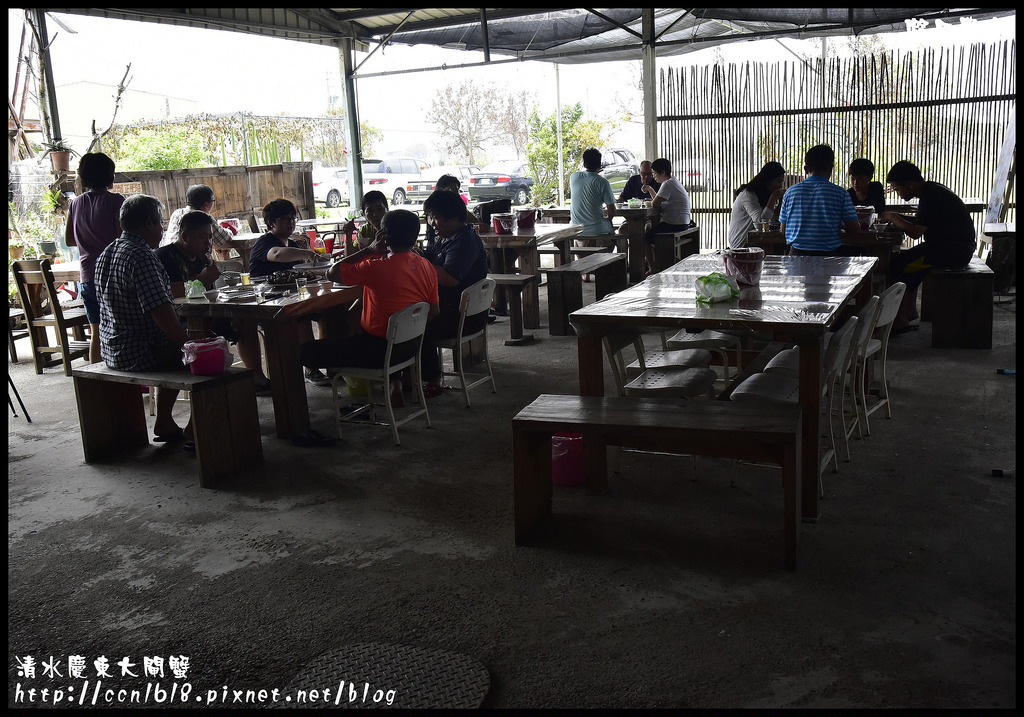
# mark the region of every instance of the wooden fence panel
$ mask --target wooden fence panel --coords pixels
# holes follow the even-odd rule
[[[895,52],[811,62],[750,63],[669,68],[660,73],[658,103],[659,154],[683,171],[687,162],[698,161],[717,179],[708,190],[691,190],[691,203],[707,247],[723,248],[727,237],[729,214],[735,189],[749,180],[766,161],[779,161],[790,173],[802,175],[803,153],[814,144],[829,143],[836,151],[834,182],[847,187],[846,167],[854,158],[867,157],[876,164],[876,180],[884,182],[885,172],[898,160],[907,159],[918,165],[926,177],[947,185],[962,198],[988,200],[1003,137],[1015,103],[1015,40],[948,48],[929,48],[909,53]],[[981,214],[974,215],[980,232]],[[1007,221],[1015,221],[1013,208]]]

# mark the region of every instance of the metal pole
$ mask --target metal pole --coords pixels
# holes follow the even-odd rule
[[[557,167],[558,189],[558,205],[563,206],[565,201],[564,184],[563,161],[562,131],[561,114],[560,89],[560,82],[559,63],[554,64],[556,84],[556,126],[557,148]]]
[[[642,13],[642,34],[644,39],[642,46],[642,83],[644,114],[645,148],[646,155],[643,159],[652,160],[658,157],[657,120],[655,86],[656,79],[654,35],[655,30],[653,8],[643,8]]]
[[[363,181],[362,170],[362,150],[359,129],[358,103],[354,76],[353,59],[353,40],[345,38],[338,43],[345,105],[347,143],[348,151],[346,164],[349,178],[349,206],[353,209],[361,206]]]
[[[45,9],[35,8],[31,11],[34,15],[40,43],[39,51],[43,74],[51,125],[51,140],[56,141],[62,139],[62,135],[60,127],[52,68],[49,52],[49,40],[45,17]]]

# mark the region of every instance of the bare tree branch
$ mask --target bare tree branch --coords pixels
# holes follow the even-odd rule
[[[86,154],[92,151],[95,146],[101,142],[102,138],[110,132],[115,123],[117,114],[121,105],[122,95],[126,90],[130,81],[128,77],[130,71],[131,63],[129,63],[122,79],[118,85],[111,120],[107,128],[97,135],[95,128],[95,120],[92,125],[93,135],[92,140],[84,153]]]

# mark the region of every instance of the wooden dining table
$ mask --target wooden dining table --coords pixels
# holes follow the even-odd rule
[[[817,481],[821,424],[820,407],[823,376],[822,358],[824,336],[846,310],[846,303],[852,298],[862,305],[870,296],[870,274],[877,257],[766,257],[759,285],[743,287],[738,299],[706,305],[696,301],[695,279],[714,271],[725,272],[720,254],[694,255],[634,286],[570,313],[570,320],[578,336],[579,395],[604,396],[603,337],[618,330],[649,328],[654,330],[701,329],[751,330],[770,335],[773,341],[799,345],[799,399],[803,415],[801,439],[801,508],[804,521],[815,521],[819,518]]]
[[[494,273],[511,273],[513,269],[505,265],[505,250],[515,251],[521,273],[536,275],[540,274],[539,246],[550,243],[568,242],[582,231],[582,225],[537,224],[533,227],[516,229],[510,234],[497,234],[493,230],[480,232],[481,239],[488,252],[490,260],[490,271]],[[540,328],[539,280],[525,287],[522,295],[524,328]]]
[[[343,334],[348,309],[355,300],[362,297],[362,287],[337,287],[330,291],[320,291],[306,299],[299,299],[293,289],[291,295],[257,304],[254,298],[243,301],[219,301],[211,302],[204,298],[194,299],[175,299],[176,312],[187,319],[190,331],[207,332],[209,321],[215,318],[246,319],[259,321],[264,330],[267,372],[271,380],[277,436],[283,438],[292,438],[310,429],[310,423],[304,374],[299,355],[300,339],[300,322],[315,314],[321,315],[319,323],[325,334],[323,338]]]
[[[898,255],[907,235],[894,227],[881,229],[873,227],[854,236],[841,232],[840,235],[846,252],[851,255],[876,257],[878,261],[872,272],[876,279],[876,288],[882,290],[891,284],[891,265],[893,257]],[[747,233],[748,245],[763,248],[767,255],[786,255],[788,249],[784,233],[780,231],[763,232],[754,230]]]
[[[647,222],[660,216],[660,211],[646,203],[642,206],[631,208],[625,203],[616,203],[615,215],[623,217],[626,226],[627,248],[627,278],[630,283],[636,283],[644,279],[646,258],[645,249],[645,236]],[[567,206],[554,206],[540,209],[543,219],[556,223],[569,223],[571,209]]]

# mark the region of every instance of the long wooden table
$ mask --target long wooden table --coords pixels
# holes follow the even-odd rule
[[[647,221],[658,217],[661,212],[648,205],[636,208],[630,208],[624,203],[616,203],[616,216],[622,216],[625,222],[628,247],[627,258],[628,281],[633,284],[643,280],[645,272],[645,234]],[[544,208],[540,209],[543,219],[556,223],[569,223],[571,207],[563,206]]]
[[[510,273],[514,269],[505,265],[504,250],[515,250],[521,273],[540,275],[540,264],[538,247],[543,244],[568,241],[582,231],[582,225],[537,224],[533,227],[518,229],[511,234],[498,234],[492,231],[482,231],[480,236],[490,256],[490,271],[494,273]],[[538,282],[533,282],[524,288],[522,297],[523,305],[523,327],[534,329],[540,327],[540,316]]]
[[[759,286],[745,288],[738,299],[705,306],[696,301],[695,279],[714,271],[724,271],[720,255],[694,255],[632,287],[571,313],[570,320],[578,335],[579,395],[604,396],[603,337],[618,330],[651,327],[657,329],[705,329],[754,330],[772,335],[772,340],[800,346],[799,392],[803,418],[801,439],[802,513],[804,521],[815,521],[819,518],[817,485],[822,377],[823,337],[843,312],[845,303],[853,297],[863,304],[870,295],[870,273],[877,260],[873,257],[766,257]]]
[[[300,337],[299,322],[315,313],[322,314],[321,325],[328,335],[342,332],[348,307],[362,296],[362,287],[345,287],[326,292],[320,292],[302,301],[294,295],[259,304],[254,300],[241,302],[227,301],[210,302],[205,299],[175,299],[175,307],[178,314],[187,318],[190,330],[206,331],[208,320],[219,317],[255,320],[260,322],[264,329],[267,365],[267,372],[271,378],[277,435],[285,439],[297,436],[310,428],[304,373],[299,356]]]
[[[879,261],[874,268],[874,274],[879,277],[880,290],[888,287],[891,282],[890,266],[894,255],[898,255],[906,237],[903,232],[895,228],[883,230],[873,228],[850,237],[844,232],[841,236],[846,251],[851,255],[876,257]],[[748,245],[764,248],[766,255],[784,256],[788,252],[784,233],[780,231],[750,231],[747,236]]]

